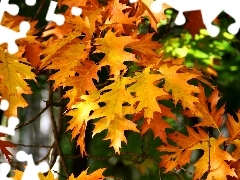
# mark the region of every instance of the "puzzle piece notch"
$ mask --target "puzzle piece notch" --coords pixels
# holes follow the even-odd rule
[[[138,0],[129,0],[129,3],[134,3],[138,2]]]
[[[8,51],[10,54],[14,54],[18,52],[18,47],[15,41],[18,39],[26,37],[27,32],[30,30],[30,24],[26,21],[22,21],[20,24],[19,29],[21,30],[18,32],[14,32],[16,31],[7,28],[1,25],[0,26],[0,33],[5,35],[0,36],[0,44],[7,43],[8,43]]]
[[[65,21],[65,17],[61,14],[55,14],[55,10],[57,6],[57,2],[53,1],[52,2],[51,0],[50,5],[48,9],[46,17],[46,21],[52,21],[54,22],[59,26],[63,25]]]
[[[11,116],[8,120],[8,127],[0,126],[0,133],[2,133],[8,135],[14,136],[15,134],[15,129],[16,127],[19,123],[19,119],[17,117]]]
[[[6,111],[9,107],[9,102],[7,100],[3,99],[2,99],[0,103],[0,108],[2,111]]]
[[[71,10],[71,14],[76,16],[80,16],[82,13],[82,9],[77,7],[72,7]]]
[[[8,178],[7,175],[10,171],[11,167],[8,163],[1,163],[0,166],[0,180],[14,180],[12,178]]]
[[[220,31],[219,27],[212,25],[213,20],[223,11],[227,13],[229,15],[234,19],[235,19],[235,23],[231,24],[228,28],[228,32],[232,34],[236,34],[239,30],[240,26],[240,13],[238,12],[238,8],[240,5],[240,1],[238,0],[229,0],[228,2],[224,0],[183,0],[179,1],[173,0],[157,0],[152,3],[152,4],[150,8],[153,12],[158,13],[160,12],[162,8],[162,4],[164,3],[179,11],[179,14],[177,15],[175,23],[178,25],[182,25],[184,24],[186,20],[183,14],[183,12],[199,10],[201,10],[202,18],[208,32],[210,36],[214,37],[218,35]]]
[[[40,180],[38,174],[39,172],[44,173],[48,171],[49,171],[49,164],[48,166],[47,162],[42,162],[38,165],[35,165],[33,158],[31,154],[28,154],[23,151],[18,151],[16,155],[17,160],[21,162],[27,161],[27,166],[26,166],[21,180]]]
[[[0,20],[1,22],[4,14],[4,12],[8,12],[10,14],[14,16],[18,14],[19,12],[19,7],[17,5],[13,4],[9,4],[9,0],[1,0],[0,5]]]
[[[17,117],[11,116],[8,120],[8,127],[0,126],[0,133],[2,133],[8,135],[14,136],[15,134],[15,129],[16,127],[19,123],[19,119]],[[0,108],[2,111],[6,111],[9,107],[9,102],[7,100],[3,99],[2,99],[0,104]]]
[[[20,28],[19,26],[20,31],[18,32],[16,32],[8,28],[1,25],[0,26],[0,34],[1,32],[0,40],[0,44],[7,43],[8,43],[8,52],[11,54],[18,52],[18,46],[17,46],[15,41],[18,39],[26,37],[26,34],[29,29],[30,29],[30,25],[28,22],[24,21],[20,23]],[[9,0],[1,0],[0,5],[0,20],[1,22],[4,14],[4,12],[8,12],[10,14],[14,16],[18,14],[19,10],[19,8],[17,5],[13,4],[9,4]],[[27,0],[25,1],[29,1],[31,0]],[[32,0],[34,1],[36,0]]]
[[[34,6],[36,4],[36,0],[25,0],[26,4],[29,6]]]

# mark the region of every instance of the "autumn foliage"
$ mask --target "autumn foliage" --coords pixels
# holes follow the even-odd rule
[[[4,113],[5,117],[17,116],[17,109],[26,107],[28,105],[22,95],[26,94],[31,95],[31,90],[27,80],[33,80],[37,82],[36,78],[42,74],[48,75],[48,81],[51,85],[49,99],[45,105],[49,107],[53,105],[52,95],[59,87],[64,89],[63,99],[68,99],[63,116],[71,117],[67,130],[71,132],[72,137],[80,148],[81,156],[89,155],[85,148],[85,133],[89,120],[94,120],[93,136],[107,129],[107,136],[102,140],[109,140],[111,146],[117,154],[121,154],[122,143],[127,143],[126,131],[133,131],[143,135],[150,129],[153,133],[155,138],[160,138],[163,144],[155,150],[163,152],[159,159],[159,168],[164,169],[164,173],[180,169],[190,162],[191,154],[196,150],[202,150],[203,153],[194,164],[193,179],[222,180],[229,179],[239,179],[240,140],[239,139],[240,125],[239,121],[240,113],[235,117],[225,113],[225,106],[219,107],[217,105],[220,98],[219,92],[210,79],[197,70],[187,68],[184,64],[184,59],[178,58],[165,58],[162,44],[158,43],[154,38],[157,33],[157,23],[166,18],[164,11],[155,15],[149,8],[153,0],[141,0],[132,4],[124,0],[112,0],[104,2],[95,0],[76,1],[72,0],[59,0],[59,7],[67,4],[68,8],[64,13],[66,20],[63,26],[58,26],[51,22],[41,36],[36,35],[38,31],[35,27],[36,21],[31,22],[31,30],[26,38],[17,41],[20,51],[12,55],[6,51],[6,45],[0,45],[0,98],[9,100],[10,108]],[[178,123],[178,114],[188,118],[196,117],[201,120],[192,126],[186,126],[187,134],[179,133],[167,118]],[[78,177],[69,176],[68,180],[81,179],[104,179],[104,169],[100,169],[88,176],[85,171]],[[23,17],[10,17],[7,13],[4,17],[4,25],[16,31]],[[140,25],[146,17],[150,20],[149,32],[141,35],[138,30]],[[5,148],[14,146],[10,143],[0,141],[0,149],[9,161],[11,155]],[[80,17],[71,15],[70,10],[73,6],[81,7],[83,11]],[[104,69],[108,69],[108,79],[101,83],[99,73]],[[205,96],[205,86],[212,90],[211,97]],[[42,179],[54,179],[50,173],[46,176],[40,175]],[[212,128],[217,132],[215,136],[209,135]],[[176,108],[166,105],[165,101],[173,103]],[[16,177],[21,177],[21,172],[15,171]],[[235,147],[233,151],[227,150],[230,145]],[[226,124],[227,129],[223,132],[221,127]]]

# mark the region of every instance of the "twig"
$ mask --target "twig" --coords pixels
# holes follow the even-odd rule
[[[33,21],[35,21],[37,16],[39,15],[40,11],[45,3],[45,0],[42,0],[40,5],[34,17],[33,16]]]
[[[61,138],[60,139],[61,134],[62,122],[62,116],[64,112],[64,110],[63,106],[59,106],[59,108],[58,113],[59,111],[58,118],[58,122],[57,135],[58,139],[56,140],[55,138],[55,142],[56,141],[60,142]],[[51,154],[51,155],[49,166],[51,170],[54,165],[56,161],[58,154],[56,146],[55,146]],[[59,99],[61,99],[63,95],[63,90],[61,87],[58,89],[58,93]],[[57,103],[62,104],[63,104],[61,100],[60,102]]]
[[[37,145],[39,146],[33,145],[29,145],[21,144],[17,144],[11,143],[17,146],[31,147],[38,148],[42,148],[40,147],[45,148],[52,148],[52,146],[42,145]]]
[[[54,107],[50,106],[50,117],[52,124],[53,132],[55,141],[54,146],[55,144],[57,149],[59,156],[60,154],[60,161],[64,172],[67,177],[69,177],[69,174],[66,167],[66,162],[65,164],[64,158],[60,145],[58,141],[59,138],[58,137],[57,125],[55,121],[53,110],[53,108]],[[49,81],[49,101],[50,105],[52,103],[53,93],[52,87],[52,83],[53,82]]]
[[[58,174],[60,176],[66,179],[67,179],[67,177],[54,170],[53,171],[53,172]]]
[[[26,122],[23,124],[16,127],[15,130],[23,127],[29,124],[34,122],[37,118],[47,110],[50,105],[46,104],[46,107],[40,111],[37,115],[27,122]]]
[[[47,159],[48,158],[51,151],[51,149],[52,149],[54,144],[52,144],[50,149],[49,149],[47,154],[41,159],[35,162],[37,164],[38,164],[43,161]]]

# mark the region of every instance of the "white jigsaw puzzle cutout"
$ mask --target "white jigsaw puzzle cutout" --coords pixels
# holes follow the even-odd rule
[[[0,132],[5,134],[8,135],[14,136],[15,134],[15,129],[16,127],[19,123],[19,119],[17,117],[11,116],[8,121],[8,127],[0,126]],[[0,110],[5,111],[9,108],[9,102],[7,100],[3,99],[2,101],[1,99],[0,106]]]
[[[1,163],[0,166],[0,180],[14,180],[12,178],[8,178],[7,176],[10,171],[11,167],[8,163]]]
[[[179,12],[176,18],[175,23],[178,25],[183,25],[186,21],[185,16],[182,14],[185,12],[200,10],[201,12],[203,21],[210,36],[215,37],[219,34],[220,30],[219,27],[216,26],[212,24],[213,20],[222,12],[224,12],[231,16],[235,21],[235,23],[230,24],[228,28],[228,32],[234,35],[238,33],[240,26],[240,13],[239,9],[240,5],[240,0],[186,0],[157,0],[152,3],[152,4],[150,8],[153,12],[157,13],[161,12],[162,8],[162,6],[164,3],[170,6],[175,9]],[[129,0],[130,3],[134,3],[138,1],[136,0]]]
[[[15,4],[9,4],[9,0],[1,0],[0,5],[0,33],[2,34],[0,37],[0,44],[7,43],[8,45],[8,51],[10,54],[14,54],[18,52],[18,47],[15,40],[26,37],[27,32],[30,30],[30,24],[26,21],[22,21],[20,24],[19,28],[19,32],[14,31],[8,28],[1,25],[1,23],[4,13],[7,12],[12,15],[14,16],[18,14],[19,12],[19,7]],[[46,17],[46,21],[51,21],[55,22],[59,26],[63,25],[65,21],[65,17],[61,14],[55,14],[56,7],[58,2],[54,1],[50,1],[50,5],[48,9]],[[78,7],[72,7],[71,12],[73,15],[77,16],[81,15],[82,11],[82,9]],[[36,0],[25,0],[25,3],[29,6],[33,6],[36,4]]]
[[[23,173],[22,179],[20,180],[40,180],[38,173],[44,173],[48,171],[49,171],[49,166],[47,162],[42,162],[38,165],[35,165],[33,158],[31,154],[28,154],[23,151],[19,151],[16,155],[17,160],[21,162],[27,162],[27,164]],[[0,126],[0,133],[2,133],[13,136],[15,133],[15,129],[16,127],[19,123],[19,119],[16,117],[10,117],[8,121],[8,127]],[[1,163],[0,166],[0,180],[14,180],[11,178],[7,177],[8,173],[10,172],[11,166],[7,163]],[[0,103],[0,110],[5,111],[9,108],[9,103],[7,100],[3,99],[2,99]]]
[[[18,151],[16,155],[17,160],[22,162],[26,161],[27,162],[27,166],[26,166],[21,180],[40,180],[38,173],[44,173],[49,171],[49,165],[45,161],[40,163],[39,165],[35,165],[33,158],[31,154],[28,154],[23,151]]]
[[[48,9],[46,17],[46,21],[52,21],[54,22],[59,26],[63,25],[65,21],[65,17],[61,14],[55,14],[55,12],[58,2],[52,1],[51,1]]]
[[[14,31],[0,24],[0,33],[2,34],[0,37],[0,44],[7,43],[8,45],[8,52],[11,54],[17,53],[18,51],[18,47],[15,41],[18,39],[26,37],[27,32],[30,30],[30,25],[27,21],[23,21],[20,23],[19,32]],[[1,23],[4,13],[7,12],[14,16],[18,14],[19,10],[19,8],[17,5],[13,4],[9,4],[9,0],[1,0],[0,5],[0,21]],[[33,6],[36,2],[36,0],[26,0],[26,4]],[[30,2],[31,1],[33,2]]]

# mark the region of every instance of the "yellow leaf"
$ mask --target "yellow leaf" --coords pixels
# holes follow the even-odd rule
[[[26,79],[31,79],[35,81],[36,81],[35,76],[35,74],[31,72],[32,67],[27,64],[29,64],[27,60],[16,55],[12,55],[4,52],[4,51],[1,47],[0,50],[0,82],[1,80],[0,87],[0,91],[1,95],[4,99],[8,100],[10,104],[10,108],[6,111],[5,110],[5,115],[9,117],[10,116],[17,116],[17,107],[25,107],[27,104],[21,95],[22,94],[30,94],[31,90],[27,83],[23,80]]]
[[[142,73],[137,73],[135,74],[137,75],[132,78],[137,82],[130,87],[129,86],[128,91],[136,93],[134,101],[139,103],[138,104],[136,109],[136,113],[137,113],[144,109],[144,116],[147,118],[153,118],[153,112],[157,112],[161,113],[161,109],[160,109],[157,101],[160,99],[169,99],[170,95],[163,90],[163,88],[160,88],[154,85],[154,83],[158,82],[165,77],[160,74],[150,74],[150,67],[146,67]]]
[[[53,80],[55,81],[53,86],[54,90],[58,87],[64,85],[64,84],[66,80],[69,76],[74,76],[76,72],[72,69],[86,59],[88,54],[85,51],[85,45],[80,43],[80,40],[76,39],[74,39],[54,54],[51,58],[51,65],[46,66],[46,69],[54,69],[58,70],[57,72],[50,76],[49,80]],[[78,52],[77,54],[74,52]]]
[[[184,66],[180,65],[174,65],[169,67],[167,66],[169,65],[165,64],[159,68],[160,73],[163,74],[163,75],[165,79],[164,90],[168,92],[171,90],[172,92],[172,96],[175,106],[180,100],[184,109],[188,107],[190,110],[194,112],[196,108],[194,104],[195,102],[199,102],[197,97],[194,96],[194,93],[199,93],[200,91],[198,87],[193,85],[191,85],[187,82],[192,79],[200,77],[200,74],[195,72],[196,71],[187,70],[184,72],[179,72],[179,70]]]
[[[52,61],[51,58],[54,57],[55,53],[57,53],[59,50],[72,41],[72,40],[81,35],[81,32],[79,31],[75,31],[70,33],[69,33],[67,37],[66,38],[62,38],[55,40],[54,40],[51,38],[50,38],[45,42],[43,44],[46,48],[42,51],[41,55],[45,56],[41,61],[42,63],[40,67],[40,69],[43,69]]]
[[[13,170],[14,174],[14,176],[10,178],[12,178],[14,180],[21,180],[23,175],[23,172],[18,170]]]
[[[126,89],[126,85],[130,84],[135,81],[129,77],[121,77],[119,76],[116,81],[100,90],[103,94],[99,97],[98,103],[104,102],[106,105],[94,111],[94,113],[89,118],[93,119],[105,116],[107,120],[108,124],[117,114],[121,119],[125,114],[123,108],[123,103],[127,102],[132,105],[133,98],[129,91]]]
[[[69,122],[68,121],[69,125],[67,128],[67,130],[72,130],[72,138],[74,138],[79,134],[78,140],[77,141],[77,145],[81,146],[80,147],[80,150],[82,155],[85,154],[85,145],[84,141],[85,135],[85,131],[86,125],[89,119],[88,118],[91,111],[99,108],[99,106],[97,102],[95,102],[95,99],[98,98],[98,92],[94,93],[96,94],[83,96],[82,95],[82,99],[86,101],[84,101],[80,102],[73,106],[72,105],[73,110],[69,111],[66,115],[68,116],[72,116],[72,118]]]
[[[108,133],[104,140],[108,140],[108,138],[111,142],[110,147],[112,146],[114,149],[116,153],[120,154],[119,148],[121,148],[121,143],[122,141],[126,143],[127,143],[127,140],[124,134],[124,131],[127,130],[131,130],[136,132],[140,132],[139,131],[136,127],[137,125],[131,121],[126,119],[125,117],[120,118],[119,116],[115,116],[115,118],[110,121],[110,124],[108,121],[106,117],[105,117],[98,121],[94,123],[95,125],[95,127],[93,131],[93,136],[97,133],[99,133],[104,130],[107,129],[108,131]]]
[[[124,73],[127,69],[127,68],[123,63],[126,61],[136,61],[135,56],[134,54],[124,51],[124,47],[128,44],[135,41],[137,41],[130,36],[126,36],[116,37],[114,32],[108,31],[105,36],[104,38],[97,38],[95,39],[96,43],[93,45],[99,45],[101,46],[97,46],[97,50],[93,51],[96,53],[101,52],[105,53],[105,57],[101,60],[99,64],[99,69],[103,66],[109,65],[110,67],[110,74],[114,75],[116,77],[119,75],[121,70],[124,70]]]
[[[40,179],[38,180],[57,180],[57,178],[55,179],[53,174],[50,170],[47,175],[48,176],[44,176],[43,173],[39,173],[39,175],[38,175]]]

